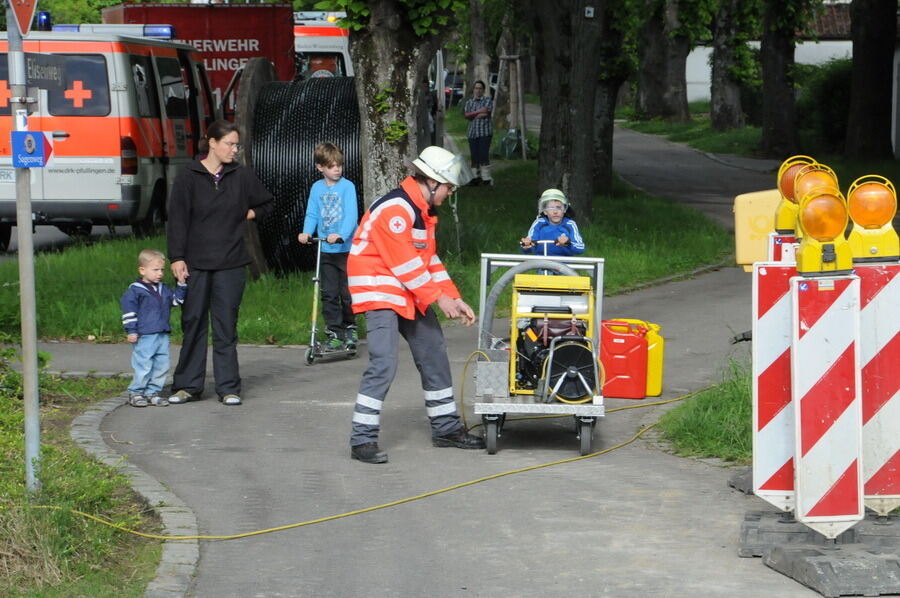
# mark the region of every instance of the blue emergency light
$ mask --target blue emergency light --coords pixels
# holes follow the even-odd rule
[[[38,31],[50,31],[52,28],[52,20],[51,15],[49,11],[38,11],[37,14],[34,29]]]
[[[174,39],[174,26],[166,24],[61,24],[52,26],[52,31],[62,32],[99,33],[126,35],[144,37],[150,37],[162,39]]]

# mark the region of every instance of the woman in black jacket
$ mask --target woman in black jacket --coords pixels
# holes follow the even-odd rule
[[[237,319],[246,279],[246,266],[252,261],[244,243],[244,233],[248,220],[264,217],[270,211],[272,197],[250,168],[242,167],[236,161],[239,146],[239,128],[233,123],[220,120],[209,125],[203,149],[208,154],[193,161],[176,176],[169,199],[167,234],[172,273],[179,282],[187,282],[187,297],[182,309],[183,344],[174,374],[170,404],[178,404],[200,398],[205,383],[208,324],[212,320],[214,379],[219,400],[226,405],[241,405],[241,382],[237,357]]]

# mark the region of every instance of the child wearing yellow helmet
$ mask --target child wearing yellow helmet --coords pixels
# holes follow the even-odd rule
[[[577,225],[571,217],[568,200],[562,191],[552,188],[544,191],[541,195],[538,202],[539,214],[530,227],[527,235],[519,241],[523,252],[529,254],[553,256],[570,256],[582,254],[585,248],[584,243]]]

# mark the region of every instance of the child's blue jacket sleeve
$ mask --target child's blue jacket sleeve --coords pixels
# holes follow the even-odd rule
[[[130,286],[121,297],[120,302],[122,313],[122,324],[127,334],[137,334],[138,326],[139,298]]]
[[[541,227],[542,229],[543,220],[539,215],[532,223],[525,237],[531,238],[533,240],[538,240],[540,231]],[[521,248],[521,251],[526,254],[538,255],[539,254],[537,250],[541,248],[537,245],[535,245],[530,248]]]
[[[563,224],[572,232],[569,234],[570,242],[567,248],[572,252],[567,255],[579,255],[583,253],[585,249],[585,245],[583,239],[576,223],[574,220],[569,219]]]
[[[186,297],[187,284],[178,283],[174,291],[168,287],[164,287],[170,296],[164,297],[165,302],[177,307],[182,305]]]
[[[317,187],[317,182],[312,185],[309,192],[302,232],[309,235],[314,236],[318,226],[320,207],[319,194]]]
[[[343,219],[340,226],[340,237],[347,243],[351,242],[357,226],[358,220],[358,213],[357,196],[355,186],[351,181],[344,179],[347,184],[342,198],[343,202]]]

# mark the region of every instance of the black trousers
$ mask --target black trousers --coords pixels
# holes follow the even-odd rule
[[[247,276],[245,267],[224,270],[202,270],[191,268],[187,283],[187,296],[182,308],[182,327],[184,339],[173,379],[173,391],[185,390],[193,394],[199,394],[204,390],[207,358],[207,338],[210,319],[212,323],[213,349],[213,368],[216,391],[220,398],[228,394],[241,394],[241,384],[237,354],[237,319]]]
[[[490,165],[489,153],[492,136],[482,136],[484,137],[468,138],[470,150],[471,161],[473,168]],[[478,172],[474,174],[478,177]]]
[[[336,334],[339,338],[343,338],[345,330],[356,322],[352,309],[351,297],[349,292],[346,267],[349,253],[327,253],[323,252],[321,256],[320,277],[320,284],[323,314],[328,329]]]

